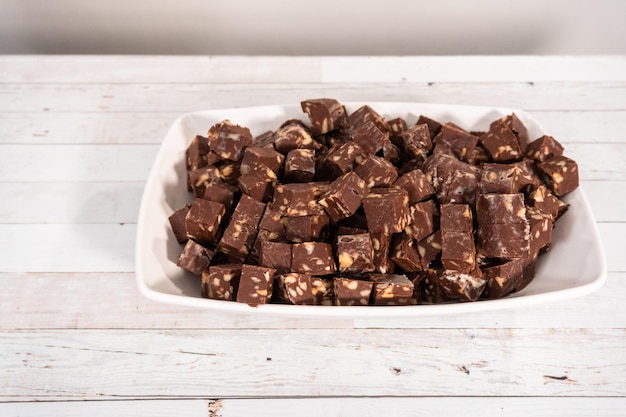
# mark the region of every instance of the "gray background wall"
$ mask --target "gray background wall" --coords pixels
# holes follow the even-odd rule
[[[349,0],[232,0],[226,1],[204,0],[0,0],[0,53],[194,54],[368,55],[441,54],[626,54],[626,1],[618,0],[527,0],[523,1],[489,0],[458,1],[448,0],[413,1],[393,0],[365,1]]]

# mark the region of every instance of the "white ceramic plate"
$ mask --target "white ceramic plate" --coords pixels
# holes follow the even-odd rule
[[[416,316],[453,313],[463,313],[523,306],[541,302],[545,303],[588,294],[600,287],[606,278],[606,263],[593,215],[583,190],[579,188],[563,198],[570,206],[569,211],[555,224],[552,249],[538,260],[535,279],[524,290],[501,299],[453,304],[375,307],[264,305],[254,308],[242,303],[200,298],[200,278],[184,271],[175,265],[181,250],[170,229],[168,217],[192,198],[186,190],[185,149],[196,134],[205,135],[210,126],[226,118],[237,124],[249,127],[254,136],[275,129],[288,118],[297,118],[308,121],[298,104],[285,106],[267,106],[194,112],[180,117],[173,124],[163,142],[147,181],[140,207],[136,243],[136,279],[141,293],[153,300],[169,303],[215,310],[289,316],[383,317]],[[393,102],[395,103],[366,103],[386,118],[403,117],[412,125],[421,114],[443,122],[453,122],[468,130],[487,130],[491,121],[513,112],[525,123],[531,141],[546,133],[529,114],[517,109]],[[365,103],[344,103],[349,113]]]

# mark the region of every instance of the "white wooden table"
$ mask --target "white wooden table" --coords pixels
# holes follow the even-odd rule
[[[626,57],[408,57],[404,58],[278,57],[0,56],[0,416],[130,415],[135,416],[303,416],[412,415],[465,416],[545,414],[553,416],[626,415],[626,115]],[[605,246],[609,272],[605,286],[589,296],[527,308],[389,322],[370,318],[355,320],[274,319],[223,314],[156,303],[143,298],[136,288],[133,267],[137,211],[147,173],[168,127],[179,114],[195,110],[255,105],[296,103],[303,99],[324,96],[346,101],[410,101],[514,107],[528,111],[565,146],[567,154],[579,162],[583,187],[591,202]]]

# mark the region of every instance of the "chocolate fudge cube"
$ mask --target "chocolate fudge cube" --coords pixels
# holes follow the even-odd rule
[[[248,225],[253,228],[257,228],[267,205],[244,194],[240,198],[236,207],[232,215],[231,220],[237,220]]]
[[[483,224],[479,223],[477,236],[478,250],[481,256],[488,258],[493,258],[508,259],[528,257],[530,249],[529,225],[526,221],[525,223],[493,223]]]
[[[335,305],[334,288],[334,281],[333,279],[317,277],[310,277],[313,295],[313,304],[315,305],[330,306]]]
[[[251,145],[253,147],[265,148],[269,148],[274,149],[274,132],[270,130],[262,133],[255,137]]]
[[[391,260],[389,257],[389,253],[392,235],[378,232],[379,233],[373,232],[370,235],[373,252],[373,262],[376,271],[380,273],[393,273],[395,264]]]
[[[277,179],[274,173],[270,169],[266,167],[266,171],[253,171],[243,175],[238,178],[238,185],[240,190],[245,194],[257,200],[265,203],[271,200],[274,192],[274,184]]]
[[[480,136],[480,142],[490,155],[493,161],[500,162],[507,162],[521,159],[522,155],[522,150],[515,134],[503,119],[499,119],[491,124],[488,132]]]
[[[186,229],[186,216],[189,210],[190,205],[186,205],[181,208],[177,210],[171,215],[168,218],[172,231],[178,243],[183,244],[188,240]]]
[[[383,158],[373,155],[364,160],[363,163],[355,168],[355,173],[365,180],[369,188],[380,187],[389,187],[395,182],[398,176],[397,170],[392,163]]]
[[[200,135],[196,135],[192,140],[186,149],[186,170],[191,171],[208,165],[207,160],[207,156],[210,150],[208,138]]]
[[[265,230],[269,232],[267,236],[268,240],[275,241],[285,240],[285,224],[283,223],[281,213],[274,209],[273,204],[268,204],[259,223],[258,230]]]
[[[482,295],[484,297],[488,299],[498,299],[514,291],[516,283],[520,282],[523,272],[521,263],[514,261],[508,261],[498,265],[487,267],[482,269],[483,277],[486,281],[486,286]]]
[[[323,180],[333,180],[353,170],[355,166],[361,163],[365,158],[366,154],[362,147],[353,141],[349,141],[331,148],[325,156],[320,161],[316,170],[316,178]]]
[[[416,124],[425,124],[428,126],[431,137],[431,139],[434,139],[439,133],[442,127],[441,123],[435,120],[424,115],[420,115],[417,120]]]
[[[423,161],[426,159],[429,152],[432,148],[432,141],[428,125],[424,124],[418,124],[413,126],[405,131],[400,135],[402,148],[406,152],[413,158],[419,161]]]
[[[280,173],[285,156],[271,148],[249,147],[245,149],[241,163],[240,169],[240,173],[244,175],[254,171],[260,170],[265,173],[266,169],[270,169],[274,174],[274,180],[279,173]]]
[[[230,185],[222,182],[212,182],[206,185],[204,194],[203,199],[213,201],[220,203],[224,205],[227,213],[232,210],[235,198],[235,194],[237,193],[237,188]]]
[[[334,99],[326,98],[304,100],[300,103],[303,112],[307,113],[311,124],[311,132],[317,136],[336,129],[344,128],[348,126],[348,120],[346,111],[343,105]]]
[[[404,189],[394,187],[392,188],[381,188],[373,189],[363,200],[363,207],[367,221],[368,229],[370,232],[395,233],[401,232],[411,222],[411,216],[408,204],[409,199],[408,194]]]
[[[291,217],[285,217],[285,236],[288,241],[296,243],[299,243],[307,241],[314,241],[325,240],[328,235],[329,221],[328,216],[323,214],[317,215]]]
[[[217,247],[218,251],[225,254],[232,262],[243,262],[248,256],[254,245],[258,230],[246,223],[236,219],[232,219],[225,231]]]
[[[488,224],[509,223],[526,223],[526,210],[524,202],[524,195],[520,193],[514,194],[480,194],[476,203],[476,213],[478,223],[484,225]]]
[[[367,105],[363,105],[356,110],[348,116],[349,125],[352,127],[360,126],[370,122],[377,126],[380,131],[384,133],[388,133],[390,131],[390,127],[383,117],[372,108]]]
[[[535,276],[536,270],[537,257],[532,255],[527,257],[513,260],[513,262],[521,263],[522,270],[522,274],[519,279],[515,284],[515,292],[518,292],[524,289],[533,280]]]
[[[404,233],[400,233],[393,236],[390,251],[390,259],[399,267],[406,272],[416,272],[422,269],[420,257],[417,249],[417,245],[414,239]]]
[[[261,266],[273,268],[280,274],[284,274],[291,271],[292,253],[292,245],[288,243],[269,241],[270,240],[261,242],[260,258],[259,262]]]
[[[435,228],[435,222],[437,215],[437,208],[433,200],[427,200],[410,206],[410,213],[411,221],[404,229],[407,234],[417,241],[422,240],[434,232]]]
[[[361,205],[362,200],[370,192],[369,188],[363,179],[361,179],[355,172],[350,172],[333,181],[328,192],[320,198],[319,203],[326,211],[333,222],[352,216]]]
[[[433,186],[435,190],[436,196],[440,203],[461,203],[473,205],[475,202],[476,196],[479,191],[480,176],[480,169],[459,160],[454,157],[447,154],[440,153],[429,157],[424,166],[426,177]]]
[[[218,168],[214,166],[204,166],[206,167],[199,168],[189,172],[188,178],[189,184],[193,193],[195,197],[199,198],[203,198],[206,188],[210,183],[215,182],[222,182],[221,179],[220,173]]]
[[[281,298],[292,304],[299,305],[311,305],[315,304],[315,297],[313,293],[313,286],[311,282],[311,276],[306,274],[292,273],[289,273],[278,276],[279,287],[281,292]]]
[[[515,113],[504,116],[498,120],[491,123],[493,124],[503,122],[516,136],[522,152],[524,152],[528,146],[529,140],[527,130],[523,122],[519,119]]]
[[[434,188],[427,179],[424,173],[419,169],[414,169],[401,176],[393,185],[404,189],[407,191],[409,198],[409,203],[411,205],[424,200],[432,196],[435,192]]]
[[[534,207],[526,207],[526,215],[529,224],[530,242],[530,251],[531,255],[536,256],[545,250],[549,250],[552,236],[553,224],[553,220],[552,215]]]
[[[557,155],[549,158],[542,162],[538,166],[539,170],[543,173],[547,181],[548,185],[556,196],[560,197],[576,189],[579,185],[578,167],[575,161],[562,155]]]
[[[240,163],[236,161],[227,161],[219,165],[220,178],[224,182],[231,185],[238,185],[238,180],[241,175],[240,168]]]
[[[218,245],[217,250],[225,254],[234,262],[243,262],[247,257],[253,247],[257,235],[259,223],[265,209],[266,205],[244,194],[239,201],[237,205]]]
[[[342,277],[334,279],[334,290],[336,305],[341,306],[360,306],[369,305],[374,283],[370,281]]]
[[[445,269],[462,273],[468,273],[476,267],[476,251],[473,234],[469,232],[448,231],[442,228],[441,235],[442,243],[441,261]]]
[[[192,240],[188,240],[183,249],[177,261],[176,265],[196,275],[201,275],[204,270],[208,267],[214,255],[214,252]]]
[[[375,154],[381,150],[382,150],[384,143],[389,141],[389,133],[383,131],[372,121],[367,121],[363,123],[352,127],[349,132],[351,139],[363,149],[366,154],[370,155]]]
[[[236,296],[237,290],[242,269],[242,264],[223,264],[221,265],[213,265],[203,271],[202,276],[202,296],[206,298],[232,301]]]
[[[525,156],[538,162],[542,162],[554,156],[559,156],[563,155],[564,149],[562,145],[555,139],[551,136],[547,135],[543,135],[529,144],[525,152]]]
[[[274,135],[274,146],[277,151],[284,155],[294,149],[311,149],[316,150],[321,148],[321,144],[315,140],[311,134],[311,132],[301,121],[294,119],[290,119],[281,125]]]
[[[526,201],[528,205],[536,208],[550,214],[555,221],[559,215],[561,207],[561,202],[545,185],[541,185],[530,192]]]
[[[288,152],[285,160],[284,179],[285,182],[309,182],[313,180],[315,174],[316,160],[315,151],[311,149],[295,149]]]
[[[290,216],[304,216],[316,214],[320,214],[323,210],[317,204],[318,199],[316,185],[313,183],[291,183],[287,184],[280,184],[275,187],[273,201],[274,209],[278,211],[281,215]]]
[[[406,275],[390,274],[371,274],[369,277],[374,284],[373,293],[373,305],[407,305],[411,304],[414,288],[413,283],[408,279]]]
[[[402,152],[400,151],[399,147],[389,141],[384,143],[382,151],[384,159],[388,161],[395,166],[400,164],[403,158]]]
[[[196,198],[191,205],[185,217],[185,228],[188,238],[194,239],[199,243],[205,245],[211,245],[216,243],[218,239],[220,224],[225,213],[225,208],[223,204],[207,200]]]
[[[472,165],[481,166],[485,163],[492,161],[487,151],[481,146],[478,144],[470,151],[465,159],[465,161]]]
[[[428,304],[438,304],[453,301],[453,298],[449,297],[445,292],[442,285],[442,280],[443,270],[429,269],[423,272],[424,276],[420,281],[421,291],[421,302]]]
[[[254,306],[268,303],[272,297],[275,272],[274,268],[269,268],[244,264],[242,268],[239,284],[237,292],[236,301],[248,304]]]
[[[237,161],[241,160],[245,148],[251,144],[253,140],[252,134],[248,128],[236,125],[227,120],[225,120],[212,126],[208,132],[208,138],[211,151],[215,153],[225,160]]]
[[[471,233],[473,230],[473,218],[472,211],[469,205],[465,204],[442,204],[440,207],[440,226],[442,231],[446,231]]]
[[[330,244],[321,242],[305,242],[292,245],[292,257],[291,268],[293,272],[304,273],[312,275],[329,275],[335,273],[337,269],[333,255],[332,247]]]
[[[255,265],[259,265],[260,263],[261,247],[264,242],[270,240],[269,238],[270,232],[266,230],[261,229],[257,229],[255,238],[251,248],[250,248],[248,256],[244,262]]]
[[[481,177],[481,189],[482,193],[501,193],[510,194],[519,192],[524,187],[528,185],[539,186],[539,178],[534,172],[534,168],[531,166],[532,162],[526,160],[509,164],[489,163],[483,163]]]
[[[442,249],[442,237],[441,230],[436,230],[435,232],[418,242],[417,247],[420,258],[421,265],[423,269],[431,268],[436,261],[440,258]]]
[[[447,297],[464,301],[476,301],[482,293],[488,281],[483,277],[482,272],[479,268],[475,268],[474,270],[467,272],[448,270],[443,271],[439,278],[439,284]]]
[[[373,261],[374,254],[369,232],[364,234],[343,235],[337,236],[337,255],[339,272],[370,272],[376,270]]]
[[[438,134],[433,140],[437,147],[439,152],[444,152],[452,154],[459,159],[467,162],[469,156],[473,151],[478,141],[478,137],[451,123],[447,123],[442,126]]]
[[[408,125],[404,119],[400,117],[396,117],[398,118],[391,119],[386,122],[389,127],[390,135],[395,137],[399,137],[400,134],[407,130]]]

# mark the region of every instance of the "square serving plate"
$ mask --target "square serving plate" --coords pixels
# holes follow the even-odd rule
[[[206,135],[210,126],[225,119],[249,128],[254,136],[276,128],[288,118],[308,119],[298,104],[286,105],[240,108],[193,112],[180,117],[173,123],[162,144],[148,178],[140,206],[137,229],[135,262],[137,283],[141,293],[150,299],[168,303],[221,311],[290,316],[381,317],[417,316],[456,313],[467,313],[496,309],[517,307],[560,300],[589,294],[602,286],[606,277],[606,263],[595,221],[584,192],[580,187],[563,198],[571,207],[555,225],[551,250],[539,259],[534,280],[524,290],[501,299],[449,304],[402,306],[301,306],[270,304],[253,308],[243,303],[202,298],[200,294],[200,278],[182,270],[175,263],[182,249],[171,232],[168,217],[176,210],[193,199],[186,189],[185,149],[196,134]],[[490,122],[514,111],[527,127],[530,141],[546,133],[534,118],[522,110],[503,108],[413,103],[382,102],[378,103],[344,103],[349,113],[363,104],[367,104],[388,119],[402,116],[411,125],[422,114],[442,122],[451,121],[468,130],[487,130]]]

